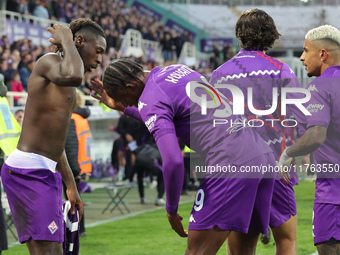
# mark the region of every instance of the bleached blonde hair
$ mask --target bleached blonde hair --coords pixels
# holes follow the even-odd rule
[[[308,32],[305,37],[305,39],[309,39],[310,41],[321,40],[325,40],[330,41],[337,44],[339,47],[340,45],[340,31],[336,28],[334,26],[328,25],[322,25],[324,26],[320,26],[309,31]]]

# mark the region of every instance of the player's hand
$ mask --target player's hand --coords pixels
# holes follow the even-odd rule
[[[281,156],[279,160],[278,167],[279,165],[279,174],[282,180],[287,184],[289,184],[290,180],[291,180],[288,169],[289,169],[288,167],[290,166],[293,159],[292,157],[288,156],[286,151],[287,151],[288,148],[286,148],[281,155]]]
[[[134,141],[134,139],[130,134],[126,134],[126,141],[129,143],[133,141]]]
[[[96,78],[92,80],[90,86],[93,91],[91,92],[91,96],[96,99],[103,103],[110,108],[116,110],[120,111],[124,111],[125,109],[124,105],[122,103],[118,102],[117,102],[108,96],[103,87],[103,83],[97,78]]]
[[[183,237],[187,237],[188,235],[187,231],[185,231],[181,222],[183,219],[178,213],[174,214],[171,214],[167,213],[167,215],[169,222],[170,223],[172,228],[179,236]]]
[[[73,36],[72,32],[70,28],[62,25],[54,24],[53,27],[48,27],[46,30],[50,32],[53,36],[55,38],[50,38],[49,41],[53,44],[58,46],[59,48],[64,43],[69,43],[73,42]]]
[[[70,200],[71,206],[71,214],[74,215],[75,213],[75,206],[77,207],[79,214],[79,223],[81,219],[83,214],[83,209],[84,203],[83,203],[77,190],[75,185],[70,185],[72,186],[68,186],[66,192],[69,202]]]

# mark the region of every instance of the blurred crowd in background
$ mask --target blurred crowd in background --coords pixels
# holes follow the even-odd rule
[[[63,0],[59,1],[51,0],[7,0],[7,10],[11,11],[64,22],[68,23],[77,18],[89,18],[95,21],[102,27],[105,32],[107,41],[107,51],[103,58],[101,68],[86,74],[83,83],[80,88],[87,96],[91,92],[88,85],[92,78],[100,78],[103,70],[111,60],[116,59],[122,41],[122,37],[128,29],[134,29],[140,31],[144,39],[158,42],[162,48],[164,60],[164,66],[176,63],[183,46],[184,42],[193,42],[192,36],[186,30],[181,34],[174,30],[168,28],[158,20],[157,15],[152,18],[142,14],[134,7],[128,8],[124,2],[109,0],[89,0],[85,1],[79,0]],[[34,45],[31,40],[23,39],[10,44],[6,35],[2,35],[0,43],[0,72],[5,76],[5,83],[9,91],[27,91],[27,82],[36,62],[42,55],[55,50],[54,45],[48,46]],[[225,45],[221,50],[218,45],[214,45],[208,65],[200,67],[198,71],[208,78],[213,70],[217,68],[220,64],[235,56],[234,48],[230,45]],[[145,69],[151,69],[159,64],[141,57],[135,60],[143,65]],[[17,97],[13,99],[15,106],[25,104],[24,100]]]

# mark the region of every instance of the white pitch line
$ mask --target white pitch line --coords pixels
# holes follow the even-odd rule
[[[160,208],[151,209],[137,212],[128,214],[121,216],[105,220],[91,223],[84,226],[87,228],[95,227],[99,225],[105,224],[107,223],[116,221],[128,218],[145,213],[149,212],[153,212],[159,210],[164,209],[164,207],[158,207]],[[181,202],[178,204],[183,204],[195,201],[193,200],[188,200],[190,201]]]
[[[151,209],[138,212],[129,214],[126,215],[113,218],[102,221],[95,222],[85,225],[86,228],[96,227],[97,226],[111,222],[112,222],[128,218],[145,213],[163,209],[166,207],[158,207],[160,208]],[[18,242],[14,242],[8,245],[9,248],[16,246],[21,244]],[[195,201],[194,200],[191,200],[187,201],[178,203],[181,204],[179,205],[191,202]]]

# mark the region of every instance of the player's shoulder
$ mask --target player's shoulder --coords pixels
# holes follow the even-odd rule
[[[46,53],[38,59],[36,63],[36,68],[34,69],[40,69],[44,67],[48,67],[61,61],[62,59],[62,58],[59,54],[55,53]]]
[[[328,94],[329,96],[339,94],[340,90],[340,88],[338,85],[340,81],[340,66],[331,66],[326,69],[319,77],[317,77],[311,82],[307,85],[307,89],[311,92],[317,92],[319,93]]]
[[[61,54],[50,52],[48,53],[47,53],[42,56],[38,59],[37,63],[40,62],[52,60],[60,60],[63,58],[59,55]]]

